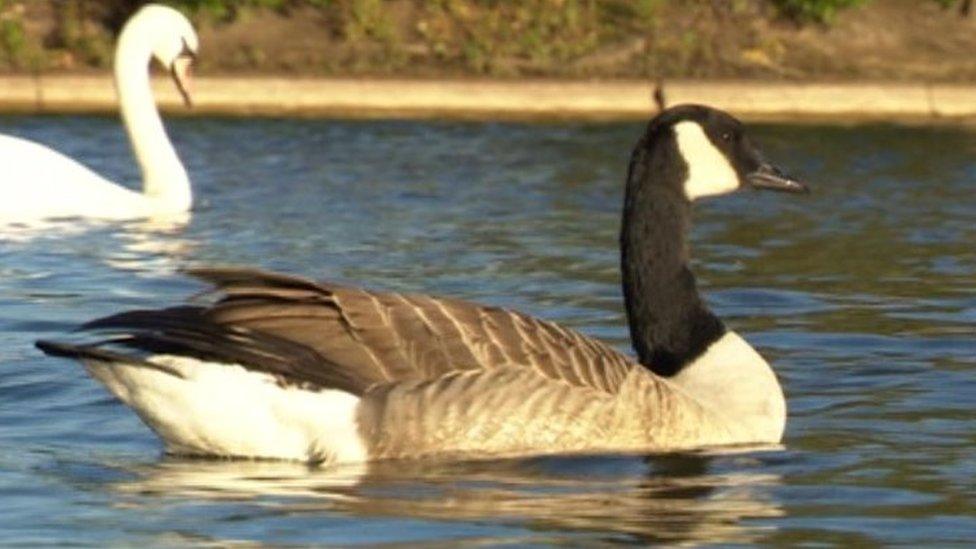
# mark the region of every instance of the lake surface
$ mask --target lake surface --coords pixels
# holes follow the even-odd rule
[[[540,124],[376,121],[194,119],[170,120],[171,133],[194,181],[198,206],[188,225],[62,223],[45,231],[8,228],[0,235],[0,544],[157,547],[246,544],[594,544],[667,542],[693,544],[964,544],[976,537],[976,131],[957,128],[891,127],[754,126],[752,133],[772,160],[813,183],[811,196],[746,193],[697,205],[693,239],[696,273],[712,307],[773,364],[785,386],[791,414],[782,450],[652,456],[598,455],[466,463],[407,462],[362,468],[318,469],[296,464],[181,460],[163,456],[153,433],[73,362],[43,357],[31,342],[63,335],[80,322],[119,310],[174,304],[203,288],[177,271],[185,265],[220,264],[252,265],[383,288],[451,295],[521,309],[628,348],[619,287],[617,235],[626,163],[642,124]],[[136,183],[138,174],[117,120],[91,117],[0,117],[0,130],[46,142],[115,180]]]

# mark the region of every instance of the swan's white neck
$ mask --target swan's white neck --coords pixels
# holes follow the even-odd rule
[[[149,38],[153,34],[142,25],[129,25],[123,31],[118,42],[115,63],[115,79],[123,120],[143,176],[143,190],[146,197],[154,202],[154,209],[162,211],[184,211],[189,209],[192,201],[190,182],[185,169],[167,135],[155,103],[151,88],[148,68],[152,55]]]

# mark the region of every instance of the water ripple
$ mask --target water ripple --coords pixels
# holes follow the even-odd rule
[[[31,344],[37,338],[60,336],[81,321],[122,309],[173,304],[202,288],[179,272],[188,265],[255,265],[384,288],[445,294],[512,307],[558,321],[627,348],[617,265],[618,212],[629,149],[642,128],[640,124],[538,124],[196,118],[171,120],[169,126],[194,182],[198,205],[192,219],[160,225],[57,222],[45,227],[4,227],[0,238],[0,545],[159,546],[414,544],[583,545],[624,543],[826,545],[966,544],[975,538],[976,409],[976,203],[972,199],[976,133],[952,128],[769,126],[756,129],[768,155],[811,181],[815,192],[806,198],[746,193],[697,205],[692,245],[699,281],[712,307],[769,359],[785,384],[791,413],[784,447],[727,454],[656,456],[572,456],[476,463],[408,462],[328,471],[295,464],[178,460],[161,457],[159,443],[137,418],[70,362],[44,358]],[[93,117],[0,117],[0,130],[51,143],[114,179],[134,183],[139,176],[116,119]]]

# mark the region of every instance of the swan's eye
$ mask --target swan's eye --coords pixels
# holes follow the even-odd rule
[[[722,140],[726,142],[732,142],[733,138],[733,136],[731,132],[726,132],[722,134]]]

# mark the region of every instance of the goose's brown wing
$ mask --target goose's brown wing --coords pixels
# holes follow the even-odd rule
[[[188,354],[211,360],[231,362],[277,375],[283,382],[340,388],[359,394],[376,383],[435,379],[452,372],[512,366],[530,368],[547,378],[613,394],[634,364],[625,355],[596,340],[549,322],[500,308],[423,295],[371,291],[256,270],[230,269],[195,269],[189,273],[213,285],[217,300],[207,307],[190,306],[153,311],[133,311],[96,320],[85,327],[121,333],[110,341],[155,352]]]

